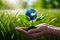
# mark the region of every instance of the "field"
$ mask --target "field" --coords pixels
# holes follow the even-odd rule
[[[14,12],[12,12],[8,10],[8,11],[5,10],[0,10],[0,40],[60,40],[60,38],[52,35],[45,35],[41,37],[39,37],[35,39],[34,38],[30,38],[25,35],[22,34],[18,32],[15,29],[16,26],[20,26],[20,27],[28,27],[31,26],[30,23],[27,20],[25,20],[24,16],[25,17],[24,14],[26,10],[25,9],[21,11],[18,10],[18,11],[14,10]],[[45,17],[37,22],[33,23],[34,25],[41,24],[41,23],[46,23],[50,25],[53,25],[58,27],[60,26],[60,9],[36,9],[39,18],[40,15],[41,17],[44,16]],[[19,17],[22,14],[23,16],[21,16],[21,17],[23,17],[23,19],[20,19],[20,17]],[[9,12],[8,11],[9,11]],[[28,22],[28,23],[27,23]]]

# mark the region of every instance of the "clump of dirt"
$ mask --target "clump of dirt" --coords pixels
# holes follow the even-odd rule
[[[26,31],[30,30],[31,29],[38,28],[34,26],[31,26],[27,28]]]

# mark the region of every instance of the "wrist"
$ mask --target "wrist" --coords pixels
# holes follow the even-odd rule
[[[52,34],[54,29],[53,28],[55,27],[49,26],[48,27],[47,34]]]
[[[53,35],[60,36],[60,28],[58,27],[52,26],[48,26],[48,30],[47,33]]]

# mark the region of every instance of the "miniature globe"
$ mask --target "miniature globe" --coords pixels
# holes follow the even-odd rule
[[[29,20],[33,20],[36,19],[37,15],[36,11],[33,9],[28,9],[26,13],[26,17],[27,16],[31,19]]]

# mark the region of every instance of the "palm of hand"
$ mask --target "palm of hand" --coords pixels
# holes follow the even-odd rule
[[[40,24],[36,26],[38,28],[31,29],[27,31],[26,32],[26,28],[18,27],[16,27],[16,31],[17,30],[22,33],[28,36],[33,38],[46,34],[47,28],[48,30],[47,24],[43,23],[45,24]]]

